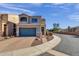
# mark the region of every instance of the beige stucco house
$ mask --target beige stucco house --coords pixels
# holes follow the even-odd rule
[[[47,34],[46,33],[46,28],[45,19],[40,16],[30,16],[26,14],[14,15],[16,14],[0,14],[0,36],[18,36],[22,37],[33,36],[39,36]]]

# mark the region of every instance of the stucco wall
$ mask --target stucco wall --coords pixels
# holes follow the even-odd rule
[[[13,23],[17,25],[19,24],[19,16],[14,14],[8,14],[8,23],[9,21],[8,25],[8,29],[9,33],[8,34],[10,35],[14,33],[12,33],[13,29]],[[17,29],[16,34],[18,31]]]
[[[19,22],[19,16],[14,14],[9,14],[8,17],[8,21],[13,23],[18,24]]]
[[[13,33],[13,23],[9,22],[8,25],[8,34],[10,37]]]

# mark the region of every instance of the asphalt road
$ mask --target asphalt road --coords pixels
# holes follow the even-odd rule
[[[61,41],[59,45],[54,48],[55,50],[68,54],[72,56],[79,56],[79,36],[71,35],[58,34],[54,34],[60,37],[61,39]]]

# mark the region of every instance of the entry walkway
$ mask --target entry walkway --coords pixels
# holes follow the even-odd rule
[[[6,53],[1,53],[0,55],[9,55],[12,56],[10,55],[15,56],[25,56],[23,55],[28,56],[32,56],[39,55],[43,53],[48,51],[49,50],[50,50],[60,43],[61,40],[62,39],[56,36],[54,36],[54,39],[47,42],[46,43],[46,39],[44,37],[43,39],[45,42],[43,44],[32,47],[21,49],[13,51],[5,52]]]

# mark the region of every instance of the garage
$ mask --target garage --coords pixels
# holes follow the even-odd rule
[[[24,37],[32,36],[36,36],[36,28],[19,28],[19,36]]]

